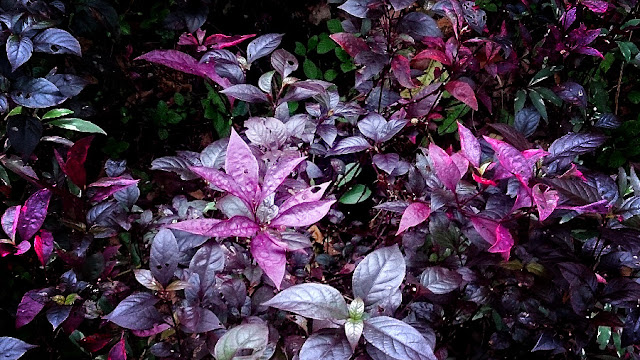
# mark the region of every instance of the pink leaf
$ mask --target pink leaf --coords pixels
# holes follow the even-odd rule
[[[263,181],[262,190],[260,200],[261,201],[276,191],[276,190],[282,183],[300,163],[306,159],[306,157],[301,157],[297,158],[280,160],[270,166],[267,170],[267,172]]]
[[[401,234],[409,228],[420,224],[426,220],[429,216],[431,210],[429,205],[421,202],[414,202],[407,207],[404,212],[401,218],[399,228],[397,232],[396,231],[396,236]]]
[[[483,239],[492,245],[496,243],[496,229],[498,225],[498,222],[494,220],[476,216],[471,216],[471,221],[474,228]]]
[[[36,235],[34,242],[34,249],[42,265],[45,266],[49,259],[53,251],[54,246],[53,241],[54,241],[52,233],[46,230],[41,230],[39,235]]]
[[[272,235],[266,232],[261,232],[252,239],[250,246],[252,255],[260,267],[264,272],[274,283],[276,288],[280,289],[280,285],[284,276],[286,264],[286,254],[285,249],[277,244],[277,240],[272,238]]]
[[[586,46],[582,46],[575,49],[574,52],[586,55],[595,56],[604,59],[604,55],[601,52],[594,48]]]
[[[581,0],[580,2],[588,8],[595,13],[604,13],[607,11],[608,7],[608,3],[607,1],[597,0]]]
[[[29,241],[25,240],[23,240],[17,245],[16,246],[16,250],[15,255],[20,255],[25,253],[31,248],[31,244]]]
[[[434,49],[427,49],[422,51],[415,56],[412,61],[415,61],[427,59],[434,60],[444,65],[448,66],[453,65],[451,61],[442,51]]]
[[[63,171],[75,185],[81,188],[84,188],[86,181],[86,173],[84,165],[90,145],[94,137],[93,136],[89,136],[76,141],[73,146],[69,149],[66,162],[62,168]]]
[[[391,68],[396,79],[401,85],[407,88],[415,88],[416,86],[411,77],[411,71],[409,61],[407,58],[401,55],[395,55],[391,62]]]
[[[497,253],[501,254],[505,261],[508,261],[510,254],[511,249],[514,244],[514,240],[511,234],[508,229],[499,224],[496,229],[496,242],[487,250],[492,253]]]
[[[220,34],[215,34],[206,38],[204,42],[204,46],[211,46],[212,49],[220,49],[236,45],[248,39],[256,36],[256,34],[240,35],[235,35],[231,36]]]
[[[287,199],[279,208],[279,212],[282,213],[294,206],[303,203],[311,202],[320,200],[323,196],[330,182],[326,182],[319,185],[312,186],[302,190],[296,193],[292,196]]]
[[[524,156],[528,163],[530,167],[534,167],[537,162],[537,161],[550,154],[548,152],[541,149],[527,149],[522,152],[523,157]]]
[[[460,139],[461,147],[463,153],[468,160],[476,167],[480,167],[481,151],[481,146],[479,142],[469,129],[468,129],[459,122],[458,123],[458,131]]]
[[[457,80],[453,80],[448,82],[444,87],[453,97],[460,101],[464,103],[476,111],[478,110],[478,103],[474,91],[470,85],[466,82]]]
[[[17,231],[23,241],[31,239],[43,224],[47,214],[48,205],[51,198],[51,191],[47,189],[41,189],[30,196],[20,210],[20,215],[17,222]]]
[[[526,184],[520,183],[517,193],[515,202],[512,208],[512,212],[513,211],[520,208],[527,207],[527,208],[532,206],[532,200],[530,194],[530,190]]]
[[[102,178],[91,184],[87,186],[92,189],[93,193],[90,199],[91,201],[98,202],[103,200],[118,191],[129,187],[137,184],[139,181],[122,176],[120,177],[112,177]]]
[[[554,211],[557,206],[559,200],[559,196],[557,191],[552,189],[545,185],[537,184],[533,186],[532,192],[532,196],[535,203],[538,209],[540,221],[544,221]],[[546,188],[543,192],[542,188],[544,185]]]
[[[207,167],[190,167],[189,169],[216,187],[241,199],[252,209],[252,205],[251,198],[239,187],[237,182],[230,176],[216,169]]]
[[[79,340],[79,343],[87,350],[91,352],[96,352],[100,350],[106,346],[110,342],[112,338],[112,334],[102,334],[98,333],[98,334],[89,335]]]
[[[494,220],[476,216],[472,216],[471,221],[474,228],[485,241],[492,245],[488,250],[489,252],[502,254],[503,258],[508,261],[510,250],[514,243],[514,241],[509,231],[498,222]]]
[[[515,148],[505,142],[501,141],[485,136],[484,139],[490,144],[496,155],[500,163],[505,170],[515,175],[520,175],[525,183],[533,176],[532,167],[523,154]]]
[[[233,236],[244,237],[251,237],[259,230],[259,226],[252,220],[243,216],[235,216],[228,220],[210,219],[197,219],[189,220],[167,225],[167,228],[188,232],[194,234],[212,237],[229,237]]]
[[[461,175],[462,176],[464,176],[467,172],[469,167],[469,163],[470,163],[462,154],[458,152],[451,155],[450,157],[454,164],[457,168]]]
[[[145,60],[154,63],[163,65],[179,71],[210,79],[225,88],[230,84],[227,79],[221,78],[215,71],[213,62],[200,63],[194,58],[187,54],[177,50],[154,50],[136,58],[135,60]]]
[[[120,341],[113,346],[108,355],[108,360],[126,360],[127,358],[125,344],[125,340],[123,336]]]
[[[350,33],[342,32],[344,33],[337,33],[330,35],[330,38],[336,42],[339,46],[353,58],[355,58],[360,52],[370,50],[370,49],[366,42],[361,38],[356,37]]]
[[[259,166],[256,158],[249,147],[236,132],[233,128],[232,130],[227,149],[225,164],[226,173],[237,182],[241,190],[246,194],[246,198],[252,200],[252,205],[255,205],[260,194],[258,174],[258,170]]]
[[[329,212],[330,208],[335,201],[336,200],[325,200],[321,201],[316,201],[298,204],[293,206],[280,214],[274,219],[272,221],[270,225],[273,227],[287,226],[292,227],[302,227],[314,224],[320,220]]]
[[[13,243],[15,241],[15,236],[17,229],[18,222],[18,218],[20,213],[21,205],[17,205],[7,208],[7,209],[2,216],[1,220],[1,224],[4,231]]]
[[[433,143],[429,144],[429,157],[433,164],[436,175],[441,182],[449,189],[454,192],[457,185],[462,176],[461,176],[460,172],[449,155],[441,148]]]

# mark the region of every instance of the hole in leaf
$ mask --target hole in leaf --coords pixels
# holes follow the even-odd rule
[[[311,188],[311,192],[315,194],[316,193],[319,191],[320,191],[321,187],[319,186],[313,186],[315,187]]]
[[[157,270],[161,270],[162,268],[162,266],[161,265],[157,265],[156,269],[157,267]]]
[[[58,48],[60,47],[54,44],[51,44],[50,47],[51,51],[55,53],[56,52],[58,52],[60,48]]]

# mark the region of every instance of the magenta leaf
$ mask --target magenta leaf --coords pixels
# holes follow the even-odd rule
[[[401,234],[409,228],[418,225],[423,222],[429,217],[431,210],[429,205],[421,202],[414,202],[409,205],[404,211],[401,219],[398,231],[396,232],[396,236]]]
[[[8,337],[2,336],[0,339],[0,354],[2,354],[4,360],[17,360],[29,350],[38,346],[32,345],[27,343],[23,341],[12,337]]]
[[[454,163],[450,156],[441,148],[433,143],[429,144],[429,157],[433,164],[436,175],[441,182],[450,190],[455,192],[456,187],[462,176],[458,168]]]
[[[508,229],[502,226],[502,224],[498,224],[495,233],[496,240],[494,244],[487,250],[492,253],[497,253],[501,254],[505,261],[508,261],[510,254],[511,249],[514,244],[514,240],[511,234]]]
[[[34,249],[37,255],[39,260],[43,266],[47,266],[46,265],[53,251],[54,245],[54,241],[52,233],[46,230],[41,230],[39,235],[36,235],[34,241]]]
[[[411,71],[409,61],[407,58],[401,55],[397,55],[392,58],[391,64],[391,68],[396,79],[401,85],[407,88],[415,88],[416,86],[413,81],[411,77]]]
[[[220,92],[226,95],[236,99],[250,103],[260,103],[269,101],[267,95],[258,88],[252,85],[248,84],[236,84],[228,87]]]
[[[205,333],[222,327],[220,321],[217,317],[211,310],[203,308],[199,306],[181,306],[177,312],[179,321],[184,332],[191,333]]]
[[[19,328],[31,322],[40,312],[48,301],[49,297],[47,293],[42,290],[34,289],[25,293],[17,309],[16,320],[15,327]]]
[[[450,157],[454,164],[457,168],[461,175],[462,176],[464,176],[467,172],[469,167],[469,163],[471,163],[462,154],[458,152],[451,155]]]
[[[27,240],[23,240],[18,244],[16,245],[15,250],[16,250],[15,255],[20,255],[27,252],[31,247],[31,243]]]
[[[259,226],[252,220],[243,216],[236,216],[228,220],[210,219],[197,219],[189,220],[167,225],[166,227],[170,229],[180,230],[194,234],[212,237],[230,237],[234,236],[243,237],[249,237],[259,230]]]
[[[232,129],[227,149],[227,153],[225,161],[225,169],[227,174],[237,182],[242,191],[246,194],[244,199],[251,200],[250,205],[255,205],[260,194],[258,173],[259,171],[258,161],[251,151],[249,147],[236,132]]]
[[[532,168],[530,164],[520,151],[505,142],[501,141],[485,136],[483,137],[490,145],[494,151],[500,163],[504,168],[504,169],[513,174],[521,176],[524,182],[527,182],[532,177],[533,173]]]
[[[538,209],[540,221],[544,221],[554,211],[557,206],[559,200],[559,196],[557,191],[552,189],[545,185],[541,184],[535,184],[532,189],[532,196],[535,203]],[[544,191],[542,190],[543,186],[547,188]]]
[[[91,188],[92,194],[90,197],[90,201],[99,202],[105,199],[111,195],[121,190],[137,184],[140,181],[138,180],[131,179],[124,176],[119,177],[114,177],[102,178],[97,181],[93,183],[88,185],[88,188]]]
[[[343,296],[338,290],[328,285],[320,284],[307,283],[293,286],[283,290],[261,305],[270,306],[282,310],[295,313],[304,317],[321,320],[346,319],[349,315],[348,308]]]
[[[240,187],[236,180],[235,180],[230,176],[216,169],[208,167],[190,167],[189,169],[216,187],[224,191],[236,196],[246,202],[249,207],[252,207],[252,198],[246,195],[244,191]]]
[[[604,13],[607,11],[608,7],[608,3],[607,1],[597,0],[582,0],[579,2],[588,8],[595,13]]]
[[[426,59],[433,60],[439,62],[444,65],[448,66],[452,65],[452,60],[448,58],[446,54],[440,50],[432,49],[426,49],[417,54],[411,61],[417,61]]]
[[[4,231],[12,242],[15,242],[15,236],[17,229],[18,224],[18,220],[20,213],[21,205],[18,205],[7,208],[2,216],[1,220],[1,224]]]
[[[284,276],[286,264],[286,256],[285,249],[276,243],[277,240],[273,239],[269,233],[265,232],[259,232],[253,239],[250,244],[251,252],[254,258],[267,277],[272,280],[278,290]]]
[[[84,165],[87,157],[88,150],[93,139],[93,136],[89,136],[76,141],[72,147],[68,150],[66,162],[61,166],[63,171],[75,185],[81,188],[84,188],[86,181],[86,173]]]
[[[364,138],[360,136],[352,136],[343,139],[338,142],[328,153],[330,155],[342,155],[347,154],[354,153],[366,150],[372,148],[368,141]]]
[[[276,190],[282,183],[300,163],[306,159],[306,157],[298,157],[300,158],[279,159],[275,164],[271,164],[268,169],[263,181],[260,201],[264,200],[267,197],[275,192]]]
[[[314,224],[323,218],[329,211],[335,200],[323,200],[321,201],[316,201],[298,204],[293,206],[280,214],[274,219],[272,221],[270,225],[273,227],[278,227],[282,226],[289,227],[302,227]]]
[[[34,236],[43,224],[47,214],[48,205],[51,198],[51,191],[47,189],[41,189],[30,196],[20,210],[20,215],[17,222],[17,231],[22,240],[29,240]]]
[[[478,103],[473,88],[467,83],[463,81],[458,80],[454,80],[449,82],[444,86],[447,91],[455,98],[467,105],[477,112],[478,109]]]
[[[475,167],[479,167],[482,153],[480,143],[470,130],[463,125],[458,121],[458,131],[460,139],[461,147],[462,151],[465,156]]]
[[[151,245],[150,260],[150,269],[155,279],[157,279],[162,285],[166,287],[173,277],[176,270],[177,270],[180,253],[177,241],[173,233],[168,229],[161,229],[155,236]]]
[[[292,196],[287,199],[279,208],[280,213],[282,213],[294,206],[303,203],[311,202],[320,200],[323,196],[330,183],[331,182],[326,182],[319,185],[312,186],[299,191]]]
[[[496,240],[496,229],[499,223],[495,220],[485,218],[476,216],[471,216],[471,221],[474,228],[479,235],[486,241],[491,245],[495,244]]]
[[[125,360],[127,359],[125,343],[125,339],[123,336],[120,341],[119,341],[113,346],[109,352],[108,356],[108,360]]]
[[[342,32],[344,33],[337,33],[330,35],[330,38],[336,42],[339,46],[353,58],[355,58],[360,52],[371,50],[367,44],[363,39],[356,36],[350,33]]]
[[[121,301],[111,313],[103,318],[108,320],[126,329],[135,330],[144,330],[152,328],[156,325],[163,322],[162,316],[154,306],[160,300],[150,293],[145,293],[139,292],[131,295]]]
[[[387,173],[387,174],[391,174],[398,164],[400,160],[399,154],[395,153],[391,153],[387,154],[375,154],[372,159],[374,164],[380,169]]]
[[[208,37],[204,40],[204,45],[212,48],[213,49],[220,49],[233,46],[238,44],[248,39],[252,38],[256,36],[256,34],[240,35],[234,35],[230,36],[221,34],[215,34]]]
[[[177,50],[154,50],[136,58],[135,60],[145,60],[154,63],[163,65],[179,71],[205,78],[209,78],[224,87],[225,82],[215,71],[213,63],[201,63],[191,56]]]

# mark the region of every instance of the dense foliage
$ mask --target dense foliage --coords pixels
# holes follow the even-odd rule
[[[640,25],[637,0],[501,1],[330,0],[293,5],[266,2],[243,14],[241,1],[158,1],[150,10],[132,2],[1,0],[2,41],[6,49],[0,56],[0,109],[3,119],[0,160],[1,226],[0,360],[35,358],[166,359],[238,359],[417,360],[547,358],[560,359],[640,359],[640,146],[639,88],[637,82],[640,54],[633,35]]]

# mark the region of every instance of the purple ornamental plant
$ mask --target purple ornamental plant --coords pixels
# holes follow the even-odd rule
[[[286,252],[301,249],[310,245],[308,241],[301,241],[299,234],[286,230],[291,227],[305,227],[314,224],[326,215],[335,200],[320,200],[330,182],[302,189],[277,206],[275,200],[276,190],[306,157],[282,158],[269,166],[261,182],[258,160],[247,145],[233,129],[227,148],[225,163],[226,173],[210,167],[189,167],[192,171],[217,188],[230,194],[220,200],[218,206],[229,219],[224,220],[218,219],[194,219],[171,224],[166,227],[208,237],[230,237],[234,236],[251,238],[251,252],[257,263],[278,288],[284,276],[286,261]]]

